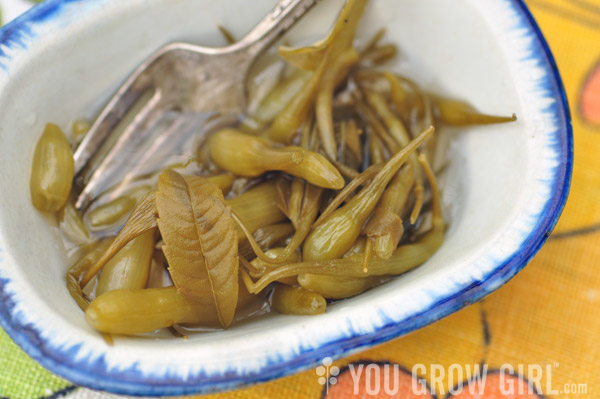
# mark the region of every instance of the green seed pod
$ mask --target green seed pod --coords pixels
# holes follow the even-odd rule
[[[401,147],[407,146],[410,141],[410,134],[407,129],[399,118],[397,118],[389,108],[386,100],[382,94],[372,90],[365,89],[364,91],[366,100],[376,113],[383,121],[387,127],[389,133]]]
[[[312,151],[301,149],[303,148],[291,146],[286,148],[290,150],[296,149],[302,151],[303,155],[303,159],[301,163],[292,165],[283,171],[292,175],[300,177],[313,184],[319,187],[333,189],[337,190],[343,188],[345,182],[342,176],[335,166],[330,163],[327,159],[320,154]]]
[[[100,332],[116,334],[141,334],[172,326],[176,324],[197,325],[219,327],[219,320],[213,300],[210,296],[198,302],[189,301],[179,294],[174,286],[140,289],[120,289],[107,292],[99,296],[86,307],[85,317],[88,324]],[[237,309],[242,310],[263,298],[248,293],[243,283],[240,283]]]
[[[325,312],[326,308],[326,301],[324,297],[318,293],[305,290],[301,287],[290,287],[283,285],[278,285],[275,289],[272,299],[272,304],[277,311],[284,314],[307,315],[321,314]]]
[[[460,126],[479,125],[501,123],[512,122],[517,120],[516,115],[508,116],[502,116],[481,114],[478,110],[468,103],[460,100],[450,99],[438,96],[431,96],[433,99],[438,119],[443,123],[452,126]]]
[[[299,93],[309,80],[311,76],[310,72],[299,69],[290,77],[274,88],[261,103],[256,111],[252,115],[254,118],[263,123],[273,120],[282,109]]]
[[[135,206],[138,200],[145,194],[151,190],[151,186],[142,186],[123,196],[117,198],[90,211],[87,215],[88,221],[93,228],[100,228],[109,226],[119,221],[128,216]]]
[[[265,139],[245,134],[237,130],[228,128],[221,130],[210,137],[208,141],[208,148],[211,158],[218,167],[231,172],[239,176],[250,177],[258,176],[268,171],[275,170],[283,171],[295,176],[301,177],[311,183],[324,188],[341,189],[344,184],[344,179],[336,168],[320,154],[298,147],[293,146],[276,148],[270,145]]]
[[[266,250],[283,241],[294,233],[294,227],[288,223],[278,223],[262,227],[253,232],[253,237],[261,249]],[[250,259],[255,256],[251,246],[247,240],[240,240],[239,238],[239,254],[247,259]]]
[[[233,185],[235,181],[235,175],[228,173],[224,173],[216,175],[207,177],[207,180],[217,185],[223,192],[225,194],[230,190]]]
[[[135,207],[136,201],[135,199],[128,196],[121,196],[110,202],[100,206],[89,212],[88,217],[89,222],[92,227],[97,228],[105,227],[117,222],[127,216],[131,210]]]
[[[268,264],[259,258],[254,258],[250,263],[258,269],[267,269],[277,265]],[[266,256],[274,259],[281,255],[285,248],[281,247],[272,248],[265,252]],[[297,283],[295,277],[288,277],[277,281],[283,284],[290,285],[294,285]],[[287,258],[290,263],[300,262],[300,254],[297,252],[293,252],[292,255]]]
[[[285,220],[285,215],[277,206],[278,192],[274,181],[268,181],[260,184],[237,196],[230,199],[225,200],[225,204],[231,208],[239,217],[243,222],[247,229],[252,233],[262,227],[281,222]],[[245,240],[245,236],[242,230],[236,224],[236,230],[238,234],[238,239],[241,241]]]
[[[406,164],[396,175],[389,184],[374,212],[371,218],[364,229],[365,233],[368,237],[373,239],[375,253],[379,258],[388,259],[396,248],[404,233],[403,222],[400,216],[408,200],[414,181],[414,176],[412,164]]]
[[[110,259],[103,268],[98,281],[98,285],[96,291],[96,295],[100,295],[106,292],[118,289],[140,289],[145,288],[148,278],[150,265],[154,250],[155,228],[135,238],[126,245]]]
[[[134,334],[150,332],[158,329],[172,326],[179,323],[195,323],[210,322],[214,320],[203,320],[198,316],[203,313],[197,309],[182,296],[178,294],[176,288],[172,286],[168,287],[147,289],[121,289],[107,292],[99,296],[89,304],[85,312],[86,321],[94,328],[101,332],[119,334]],[[214,312],[212,303],[206,303],[207,314],[213,316]]]
[[[363,224],[371,214],[389,182],[404,163],[411,155],[434,131],[433,126],[422,133],[409,144],[391,158],[381,170],[373,179],[370,184],[353,197],[344,205],[333,212],[319,225],[314,228],[306,239],[303,248],[303,256],[305,260],[322,260],[339,258],[351,248],[360,234]]]
[[[33,205],[39,210],[47,212],[56,212],[64,206],[68,198],[71,188],[74,175],[74,164],[73,155],[70,144],[59,127],[53,124],[47,124],[44,131],[35,148],[30,184],[30,188]]]
[[[326,298],[337,299],[342,299],[357,295],[381,282],[382,277],[376,276],[370,276],[362,278],[332,276],[313,274],[299,274],[297,279],[302,288],[308,290],[318,292]]]

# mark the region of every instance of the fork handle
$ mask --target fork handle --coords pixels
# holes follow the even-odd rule
[[[249,56],[251,60],[268,48],[290,28],[320,0],[281,0],[271,12],[262,20],[245,36],[234,45],[245,52]]]

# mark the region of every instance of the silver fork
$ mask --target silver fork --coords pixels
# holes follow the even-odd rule
[[[75,183],[81,190],[75,205],[78,210],[84,210],[104,190],[113,171],[123,168],[127,161],[127,151],[146,141],[148,131],[166,114],[173,111],[193,113],[217,113],[223,115],[233,115],[241,113],[245,109],[246,95],[245,84],[248,73],[255,59],[320,0],[282,0],[262,21],[238,42],[223,48],[207,48],[184,43],[174,43],[166,45],[153,54],[134,71],[104,108],[75,152]],[[140,108],[117,138],[108,138],[134,105]],[[140,106],[141,99],[146,101]]]

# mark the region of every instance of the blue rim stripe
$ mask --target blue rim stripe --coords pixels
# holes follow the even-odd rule
[[[97,389],[132,395],[157,395],[172,396],[199,393],[207,393],[233,389],[289,375],[313,367],[326,355],[337,359],[387,341],[427,325],[481,299],[505,283],[520,271],[539,250],[556,224],[566,201],[570,185],[573,162],[573,136],[568,102],[556,64],[547,43],[534,19],[523,0],[509,0],[524,18],[524,22],[538,41],[531,46],[548,70],[549,90],[561,99],[550,108],[558,119],[557,144],[560,160],[567,160],[557,167],[552,188],[554,195],[548,202],[538,218],[538,223],[523,244],[510,258],[500,265],[481,282],[471,284],[452,296],[443,298],[423,311],[397,323],[391,320],[375,332],[362,335],[355,332],[352,337],[339,339],[309,350],[305,350],[290,361],[273,361],[259,371],[243,375],[231,372],[218,376],[208,376],[198,375],[185,382],[169,376],[160,381],[153,380],[151,385],[133,369],[129,372],[120,371],[97,374],[97,370],[92,371],[74,366],[68,353],[55,353],[55,349],[49,347],[38,331],[28,325],[18,324],[13,312],[16,305],[7,289],[8,280],[0,279],[0,301],[5,305],[0,308],[0,323],[14,341],[32,357],[53,372],[78,384]],[[10,47],[30,32],[29,25],[56,16],[65,4],[83,0],[47,0],[0,30],[0,60],[4,55],[1,45]],[[0,247],[0,261],[3,256]],[[71,348],[67,352],[77,349]]]

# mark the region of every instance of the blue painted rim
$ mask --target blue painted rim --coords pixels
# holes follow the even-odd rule
[[[546,41],[532,15],[523,0],[508,0],[524,18],[527,27],[537,39],[536,55],[546,67],[549,77],[548,85],[559,101],[550,108],[558,121],[559,128],[556,134],[557,146],[561,162],[557,168],[552,187],[553,194],[542,211],[534,228],[521,247],[507,260],[501,264],[481,282],[466,286],[454,295],[442,298],[425,310],[398,323],[390,322],[371,334],[359,334],[304,351],[289,361],[272,362],[258,372],[248,375],[229,372],[222,375],[209,377],[198,375],[187,381],[174,380],[166,377],[165,381],[145,380],[135,373],[121,372],[99,374],[97,369],[92,370],[82,369],[69,364],[69,355],[47,347],[47,343],[33,327],[13,320],[12,313],[16,305],[6,289],[7,280],[0,279],[0,300],[4,306],[0,307],[0,325],[23,350],[49,370],[79,385],[115,393],[144,396],[176,396],[230,390],[286,376],[314,367],[325,355],[337,359],[385,342],[425,326],[461,309],[491,293],[518,273],[532,258],[546,241],[557,222],[566,202],[569,190],[573,165],[573,138],[570,113],[566,94],[553,56]],[[0,45],[19,42],[22,35],[28,35],[31,24],[61,15],[62,5],[83,0],[47,0],[0,29]],[[0,49],[0,59],[4,56]]]

